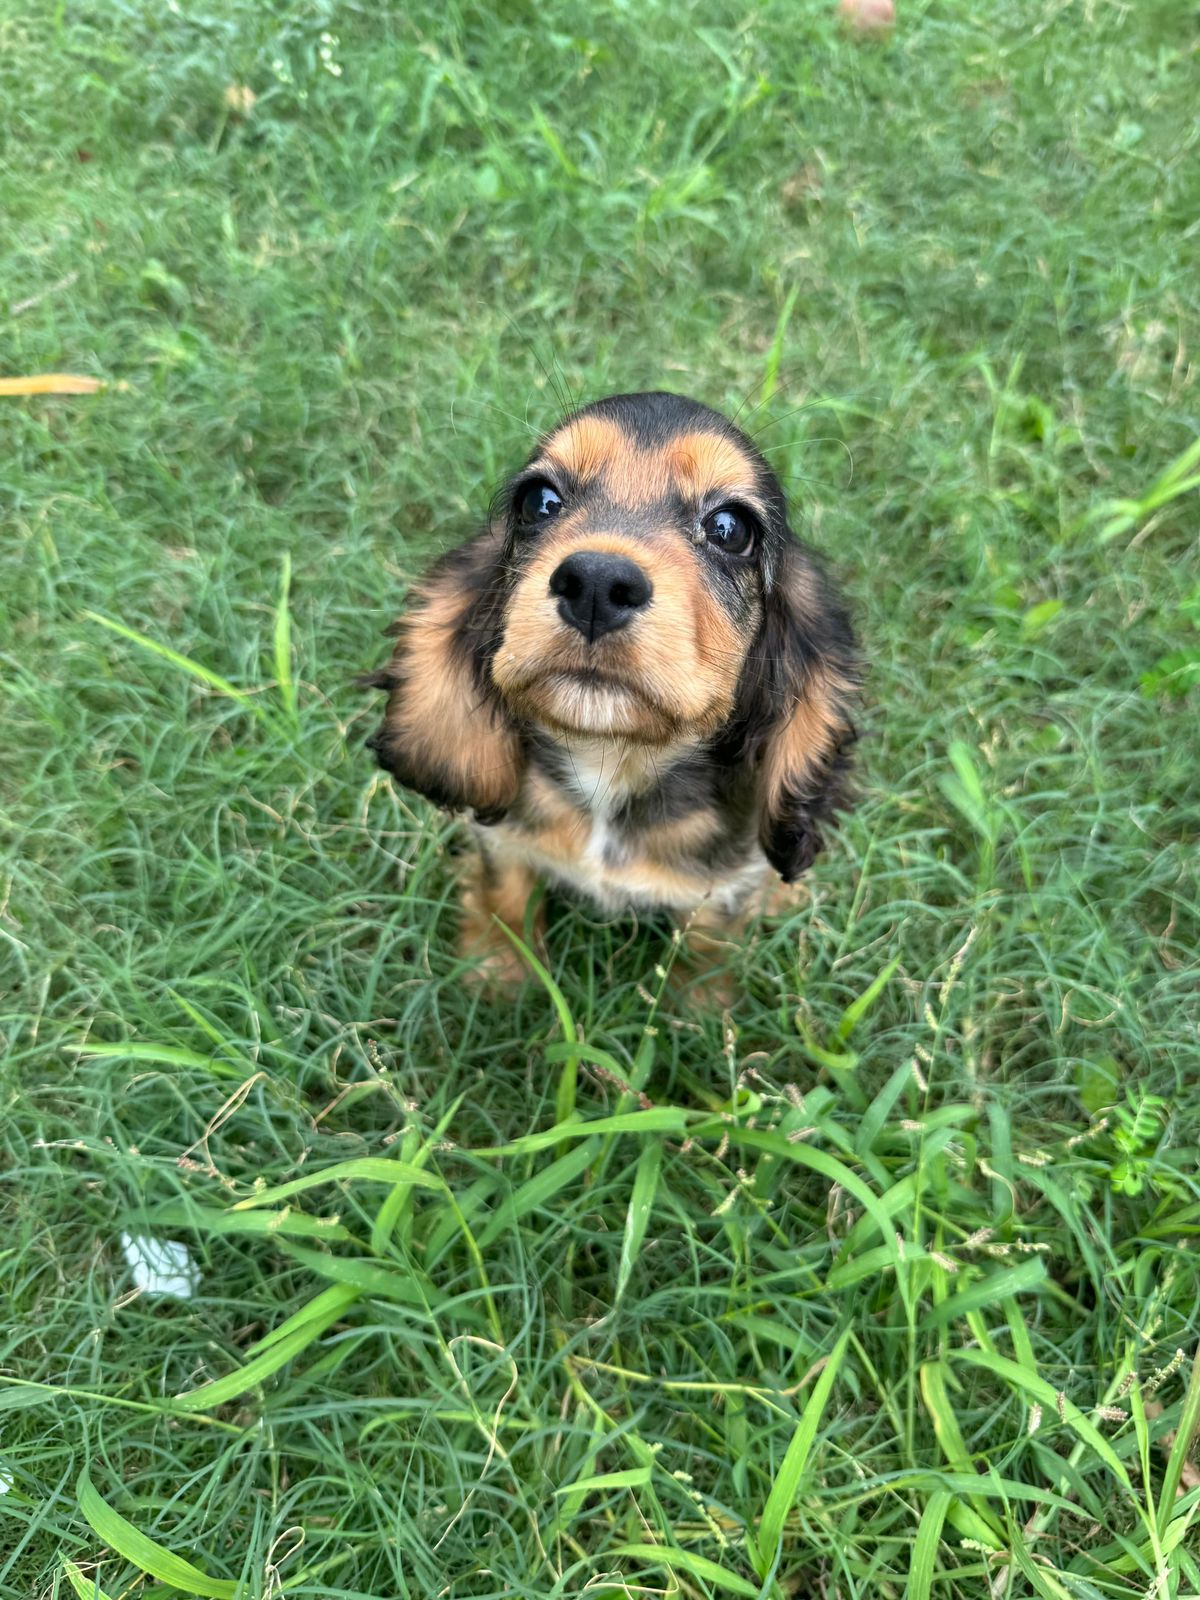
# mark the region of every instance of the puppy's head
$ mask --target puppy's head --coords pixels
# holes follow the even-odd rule
[[[520,729],[531,724],[561,738],[605,738],[652,747],[709,746],[717,760],[752,776],[764,850],[785,878],[793,876],[816,854],[819,802],[836,773],[849,725],[845,704],[853,679],[852,643],[846,619],[812,557],[790,532],[780,484],[749,440],[720,414],[677,395],[655,393],[612,397],[577,412],[546,437],[503,493],[492,525],[478,540],[434,569],[421,606],[407,619],[391,669],[377,680],[396,690],[376,745],[381,760],[412,786],[446,803],[500,811],[514,798],[520,783]]]

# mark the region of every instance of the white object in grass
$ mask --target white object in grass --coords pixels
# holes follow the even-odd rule
[[[13,1486],[13,1476],[5,1469],[0,1466],[0,1495],[8,1494]]]
[[[132,1272],[135,1286],[140,1292],[153,1296],[169,1296],[181,1299],[191,1298],[199,1286],[199,1271],[186,1246],[179,1242],[121,1233],[120,1238],[121,1249]]]

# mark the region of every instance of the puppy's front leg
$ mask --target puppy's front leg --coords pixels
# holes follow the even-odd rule
[[[808,902],[810,895],[806,887],[799,884],[784,884],[772,873],[764,876],[761,886],[750,893],[736,911],[720,910],[710,902],[701,905],[687,921],[684,937],[688,995],[695,1005],[708,1010],[729,1008],[737,998],[737,984],[729,968],[735,961],[749,930],[760,920],[784,920]]]
[[[680,976],[690,1005],[704,1011],[724,1010],[732,1006],[737,996],[738,986],[730,967],[736,959],[742,934],[750,919],[745,909],[732,912],[717,909],[709,902],[698,907],[686,921],[683,932],[683,970]]]
[[[477,855],[464,875],[461,899],[462,913],[458,953],[472,965],[467,978],[497,991],[513,991],[521,986],[529,974],[521,956],[494,919],[498,919],[520,937],[524,937],[526,905],[538,882],[532,869],[476,833]],[[535,942],[541,938],[543,918],[541,906],[537,908],[532,932]]]

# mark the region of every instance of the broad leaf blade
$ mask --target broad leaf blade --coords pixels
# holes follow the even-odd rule
[[[259,1208],[327,1183],[339,1181],[369,1181],[390,1184],[406,1184],[437,1191],[445,1191],[444,1181],[411,1164],[382,1157],[360,1157],[337,1163],[276,1186],[263,1189],[235,1203],[230,1209],[235,1212]]]
[[[906,1600],[929,1600],[942,1530],[952,1498],[951,1493],[939,1491],[930,1495],[921,1519],[912,1555]]]
[[[77,1486],[77,1498],[81,1513],[100,1539],[125,1560],[172,1588],[211,1600],[233,1600],[238,1586],[234,1581],[213,1578],[186,1560],[177,1556],[137,1528],[107,1503],[94,1487],[86,1466],[80,1474]]]
[[[617,1280],[614,1295],[614,1307],[620,1304],[644,1240],[657,1191],[663,1158],[663,1143],[653,1139],[644,1145],[638,1160],[627,1213]]]
[[[785,1520],[796,1500],[807,1463],[827,1402],[840,1368],[850,1336],[850,1329],[846,1328],[837,1341],[807,1400],[764,1507],[758,1534],[758,1570],[762,1576],[772,1567],[781,1538]]]
[[[314,1342],[325,1330],[342,1317],[348,1305],[358,1297],[358,1291],[346,1288],[335,1304],[327,1303],[322,1314],[310,1317],[229,1374],[176,1397],[175,1406],[185,1410],[202,1410],[226,1403],[255,1387]]]
[[[671,1545],[635,1544],[617,1547],[608,1553],[614,1556],[625,1557],[664,1566],[671,1570],[675,1569],[705,1581],[714,1587],[753,1600],[760,1596],[760,1587],[737,1575],[729,1572],[717,1563],[695,1553]]]

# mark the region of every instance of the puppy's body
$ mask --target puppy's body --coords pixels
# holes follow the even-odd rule
[[[821,844],[821,826],[842,799],[857,662],[847,616],[811,553],[790,532],[780,485],[749,441],[722,416],[680,396],[651,394],[613,397],[573,415],[545,439],[503,496],[503,511],[475,539],[436,563],[402,622],[392,662],[369,681],[390,691],[384,725],[370,743],[397,779],[446,807],[471,812],[481,870],[465,895],[465,946],[488,966],[509,971],[511,951],[491,918],[519,927],[527,897],[539,877],[585,897],[609,914],[630,908],[662,908],[710,930],[733,926],[774,872],[789,883],[810,865]]]
[[[544,737],[531,740],[525,777],[511,812],[493,826],[475,824],[475,836],[485,858],[520,862],[542,878],[591,900],[599,909],[614,914],[629,908],[664,909],[686,916],[704,905],[720,916],[734,916],[770,869],[756,836],[750,796],[725,792],[721,772],[702,749],[682,746],[659,753],[639,747],[615,748],[602,739],[557,742]]]

